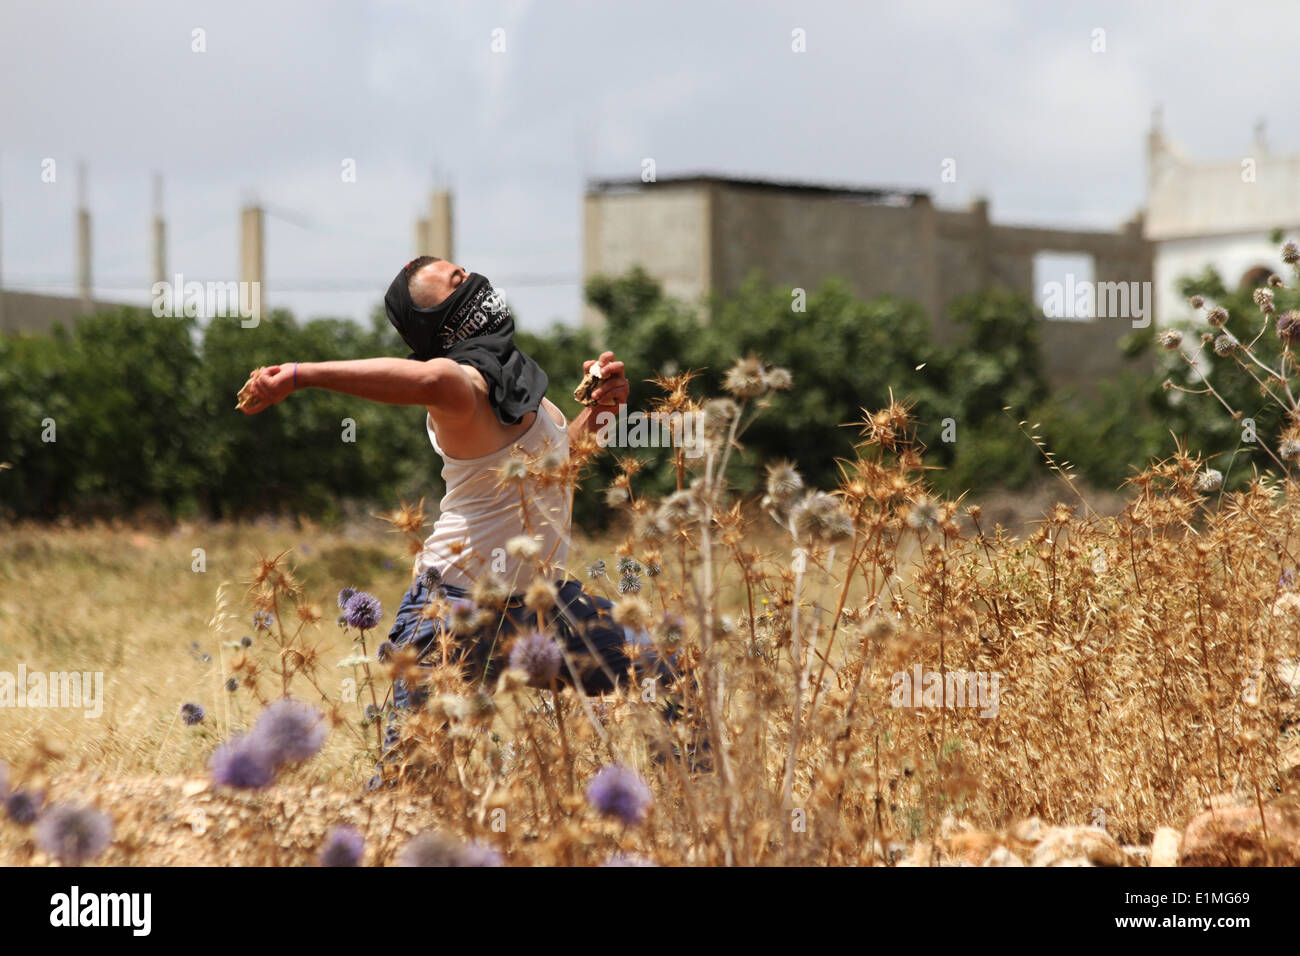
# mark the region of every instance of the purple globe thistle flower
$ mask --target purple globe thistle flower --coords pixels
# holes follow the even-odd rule
[[[638,593],[641,589],[641,584],[640,579],[636,573],[624,573],[621,578],[618,585],[618,592],[621,594],[633,594]]]
[[[601,578],[606,575],[606,562],[602,559],[594,562],[589,565],[587,571],[588,577],[593,580]]]
[[[1278,585],[1278,590],[1289,590],[1293,588],[1295,584],[1295,577],[1293,569],[1285,569],[1279,578]]]
[[[642,567],[636,560],[629,556],[624,556],[619,558],[617,568],[620,575],[633,574],[638,574],[642,572]]]
[[[619,820],[626,825],[640,822],[644,817],[652,801],[652,795],[647,785],[633,769],[617,764],[610,764],[602,768],[587,786],[586,795],[589,802],[601,815]]]
[[[264,746],[250,736],[237,737],[218,747],[210,759],[209,767],[214,783],[237,789],[261,789],[271,784],[275,776],[276,764]]]
[[[346,610],[346,605],[357,592],[356,588],[346,587],[339,591],[337,600],[338,606],[340,610]]]
[[[494,848],[479,842],[475,841],[468,844],[462,848],[456,865],[468,868],[497,867],[503,866],[503,860],[501,854]]]
[[[391,641],[384,640],[376,649],[376,658],[380,661],[385,663],[397,649],[397,645]]]
[[[358,831],[349,826],[336,826],[329,833],[318,857],[319,865],[323,867],[360,867],[364,849],[364,839]]]
[[[535,632],[516,640],[509,655],[509,666],[527,674],[529,685],[539,687],[549,687],[552,681],[558,676],[562,660],[561,646],[547,634]]]
[[[257,719],[251,735],[262,748],[266,750],[275,764],[294,763],[307,760],[320,751],[328,732],[328,727],[321,713],[310,705],[286,697],[275,701],[266,708]]]
[[[1283,245],[1281,257],[1285,263],[1293,265],[1300,262],[1300,249],[1295,242],[1289,241]]]
[[[657,864],[643,856],[635,854],[614,853],[600,866],[605,867],[656,867]]]
[[[193,726],[199,724],[205,718],[205,712],[203,707],[196,703],[191,702],[183,705],[180,711],[182,721],[189,726]]]
[[[111,819],[105,814],[90,807],[81,807],[57,803],[42,815],[36,827],[36,843],[41,850],[65,864],[80,864],[95,858],[111,843],[113,828]]]
[[[336,618],[336,625],[340,628],[346,628],[347,624],[347,619],[345,614],[339,614]]]
[[[5,812],[13,822],[26,826],[36,820],[44,800],[44,792],[16,789],[9,793],[4,800]]]
[[[252,625],[255,630],[269,630],[274,622],[274,617],[270,612],[263,610],[258,610],[253,616]]]
[[[357,592],[347,601],[344,612],[348,625],[359,630],[367,630],[373,628],[377,625],[383,614],[381,602],[372,595],[366,592]]]
[[[409,840],[400,852],[397,861],[401,867],[454,867],[459,865],[464,847],[439,833],[427,832],[418,835]]]
[[[247,648],[252,646],[253,642],[251,636],[246,635],[241,638],[240,643],[241,648]]]
[[[237,691],[239,684],[238,679],[231,675],[224,684],[226,690],[231,693],[233,693]]]

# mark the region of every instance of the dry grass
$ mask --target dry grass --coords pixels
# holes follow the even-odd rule
[[[634,465],[624,474],[626,533],[613,540],[577,542],[569,566],[626,555],[663,573],[640,575],[641,593],[617,598],[616,617],[646,624],[664,653],[676,652],[683,676],[670,692],[684,716],[665,722],[662,693],[639,685],[601,698],[526,689],[509,671],[491,696],[476,695],[450,663],[427,676],[432,703],[404,720],[398,793],[430,809],[423,825],[495,846],[511,864],[598,864],[616,851],[677,864],[872,864],[896,860],[892,847],[951,840],[965,828],[1005,832],[1029,816],[1055,824],[1102,824],[1119,843],[1149,843],[1159,826],[1180,827],[1225,791],[1263,823],[1293,819],[1300,594],[1295,589],[1298,513],[1287,487],[1262,479],[1240,495],[1209,490],[1202,463],[1181,453],[1135,478],[1122,512],[1105,518],[1080,505],[1058,505],[1024,537],[990,527],[979,509],[931,498],[906,408],[897,404],[863,419],[863,442],[833,495],[809,491],[774,464],[765,499],[742,506],[727,492],[725,466],[761,390],[746,386],[743,367],[729,384],[742,402],[708,406],[711,442],[698,466],[682,469],[682,490],[662,503],[639,496]],[[222,526],[180,528],[163,537],[109,527],[79,530],[9,529],[0,548],[2,657],[37,670],[103,670],[106,705],[98,722],[51,709],[0,714],[0,748],[28,781],[82,772],[102,780],[134,775],[199,775],[216,741],[248,726],[262,705],[285,691],[318,703],[334,723],[325,751],[284,778],[298,793],[318,784],[355,794],[377,760],[376,724],[361,721],[365,703],[387,699],[394,676],[416,677],[400,654],[392,667],[335,666],[356,649],[334,622],[336,588],[357,585],[383,597],[387,623],[408,579],[398,542],[371,534]],[[654,794],[648,817],[628,825],[600,818],[583,794],[595,771],[610,763],[633,767]],[[996,700],[897,703],[895,675],[916,670],[945,679],[959,671],[998,679]],[[274,827],[234,826],[252,861],[277,862]],[[195,729],[180,724],[179,706],[199,701],[209,716]],[[247,626],[254,609],[272,609],[278,624],[264,633]],[[694,403],[670,380],[666,400],[688,411]],[[417,538],[421,521],[409,510],[395,522]],[[207,572],[190,570],[196,547],[206,549]],[[347,676],[361,681],[352,700],[340,695]],[[255,638],[249,651],[230,646],[246,633]],[[234,694],[222,688],[232,673],[242,684]],[[284,801],[284,788],[255,800]]]

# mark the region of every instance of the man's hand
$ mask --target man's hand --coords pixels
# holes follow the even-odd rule
[[[577,447],[583,434],[597,434],[612,415],[620,408],[626,405],[630,392],[630,383],[626,377],[624,363],[615,359],[613,351],[606,351],[597,359],[584,362],[584,376],[597,361],[603,367],[599,386],[593,389],[592,396],[596,404],[584,408],[568,427],[572,446]],[[597,421],[599,415],[604,415],[605,419]]]
[[[630,384],[625,375],[624,362],[616,360],[612,351],[606,351],[596,360],[588,360],[583,363],[584,376],[597,362],[603,367],[600,383],[592,392],[592,396],[598,406],[608,406],[616,408],[625,405],[630,393]]]
[[[295,390],[295,363],[282,366],[277,365],[261,368],[253,371],[248,382],[240,393],[240,402],[239,409],[247,415],[256,414],[282,401]]]

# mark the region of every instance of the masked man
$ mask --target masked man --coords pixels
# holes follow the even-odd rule
[[[545,396],[548,379],[539,365],[515,346],[513,317],[501,296],[484,276],[426,255],[408,263],[392,282],[385,297],[386,315],[412,352],[406,359],[384,357],[346,361],[286,363],[254,372],[245,414],[256,414],[303,388],[321,388],[387,404],[425,406],[427,438],[443,461],[444,494],[436,523],[415,562],[414,582],[402,601],[389,640],[396,645],[414,644],[423,656],[431,653],[443,628],[455,634],[467,680],[486,681],[499,671],[514,642],[540,629],[554,634],[565,651],[558,681],[579,684],[590,694],[609,690],[628,676],[630,662],[625,644],[649,644],[645,631],[628,634],[610,618],[610,601],[585,595],[579,583],[565,574],[571,522],[572,485],[545,479],[544,473],[567,460],[571,442],[584,432],[597,433],[596,410],[617,411],[630,394],[623,364],[609,351],[600,356],[601,378],[590,405],[571,424]],[[543,624],[524,604],[523,593],[538,576],[555,586],[556,603]],[[487,578],[510,596],[490,609],[473,607],[475,584]],[[420,696],[419,688],[397,687],[397,705],[407,706]],[[456,609],[440,618],[423,612],[435,599]]]

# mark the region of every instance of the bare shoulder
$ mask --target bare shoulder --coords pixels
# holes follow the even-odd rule
[[[452,423],[464,422],[488,405],[487,386],[480,372],[471,366],[460,364],[449,358],[433,358],[427,363],[439,383],[438,393],[440,401],[427,407],[428,412],[435,422]]]

